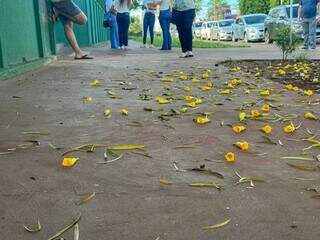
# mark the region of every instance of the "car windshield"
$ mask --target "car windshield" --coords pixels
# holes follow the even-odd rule
[[[233,23],[233,19],[232,21],[228,20],[230,21],[223,21],[219,22],[219,27],[227,27],[232,25]]]
[[[293,18],[297,18],[298,16],[298,8],[299,7],[295,6],[293,8]],[[290,7],[286,7],[287,17],[288,15],[290,19]]]
[[[196,23],[193,25],[198,28],[202,26],[202,23],[200,22]]]
[[[264,15],[257,15],[253,16],[249,16],[244,18],[247,25],[256,24],[264,23],[266,16]]]

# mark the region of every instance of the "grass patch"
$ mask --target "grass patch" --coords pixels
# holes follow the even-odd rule
[[[193,48],[239,48],[250,47],[246,45],[242,45],[227,43],[216,42],[199,40],[198,39],[194,39],[193,42]],[[159,36],[155,36],[154,41],[154,46],[160,48],[162,45],[162,37]],[[172,40],[172,47],[175,48],[180,48],[180,43],[178,38],[174,37]],[[134,41],[141,43],[142,43],[142,37],[140,36],[135,36],[131,35],[129,38]],[[150,43],[150,39],[148,37],[147,42],[148,43]]]

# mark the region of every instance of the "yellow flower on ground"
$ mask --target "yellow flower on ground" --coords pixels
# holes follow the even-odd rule
[[[235,146],[244,151],[248,150],[249,148],[249,143],[245,141],[241,142],[237,142],[236,141]]]
[[[230,83],[228,83],[227,86],[229,88],[234,89],[234,86]]]
[[[93,80],[90,82],[90,86],[100,86],[101,85],[101,81],[99,80]]]
[[[198,105],[194,102],[189,102],[191,103],[187,103],[184,105],[190,108],[194,108]]]
[[[246,127],[241,125],[235,125],[237,126],[233,126],[232,128],[235,133],[240,133],[244,131],[245,129],[246,131]]]
[[[203,100],[198,98],[195,100],[196,105],[197,104],[202,104],[203,102]]]
[[[205,124],[210,122],[210,120],[207,116],[205,117],[198,117],[195,119],[193,120],[198,124]]]
[[[316,120],[316,118],[314,114],[310,112],[306,112],[308,113],[305,113],[305,118],[311,120]]]
[[[207,86],[202,86],[201,89],[203,91],[208,91],[212,89],[212,87],[210,87],[206,85]]]
[[[281,69],[279,69],[278,72],[280,75],[285,75],[286,73],[287,72]]]
[[[313,95],[313,91],[309,89],[310,90],[305,90],[304,93],[304,95],[308,96],[312,96]]]
[[[229,152],[225,154],[225,160],[228,162],[234,162],[236,160],[235,155],[233,152]]]
[[[202,78],[205,79],[209,78],[209,73],[208,72],[204,72],[202,75]]]
[[[250,89],[246,89],[245,92],[245,94],[250,94],[251,90],[250,92]]]
[[[261,72],[258,72],[253,76],[257,77],[261,75]]]
[[[106,111],[105,109],[103,113],[105,118],[107,119],[111,117],[111,115],[112,111],[110,109],[106,109]]]
[[[222,94],[229,94],[233,92],[229,89],[226,89],[219,92]]]
[[[261,108],[262,111],[266,113],[270,111],[270,106],[268,104],[264,104]]]
[[[172,82],[175,80],[171,77],[164,77],[160,80],[163,82]]]
[[[128,113],[129,113],[127,109],[122,109],[121,112],[123,115],[128,115]]]
[[[272,127],[271,126],[267,124],[268,125],[265,125],[262,129],[261,127],[261,131],[267,134],[271,133],[272,131]]]
[[[166,104],[170,102],[166,99],[162,97],[156,97],[156,101],[160,104]]]
[[[296,130],[295,126],[291,123],[291,124],[284,127],[283,126],[283,131],[286,133],[292,133]]]
[[[184,81],[188,79],[188,76],[184,74],[180,74],[179,79]]]
[[[254,110],[251,110],[251,116],[254,117],[259,117],[260,116],[260,112],[256,109],[252,109]]]
[[[186,86],[183,88],[185,92],[186,90],[187,92],[192,90],[192,87],[190,86]]]
[[[239,119],[240,121],[244,121],[245,120],[247,115],[246,114],[245,112],[240,112],[239,115]]]
[[[80,158],[64,158],[62,161],[62,166],[67,167],[71,167],[75,165],[79,159]]]
[[[296,86],[295,86],[291,89],[295,92],[298,92],[300,89]]]
[[[171,90],[173,88],[169,85],[164,85],[163,88],[165,90]]]
[[[230,82],[231,84],[236,85],[243,83],[242,82],[242,80],[237,78],[233,78],[235,79],[231,79]]]
[[[215,85],[211,82],[209,82],[208,81],[207,86],[213,88],[214,86]]]
[[[262,90],[264,91],[260,91],[260,95],[263,96],[269,96],[270,95],[270,91],[268,90]]]
[[[192,83],[198,83],[203,82],[195,77],[192,78]]]
[[[242,69],[239,67],[233,67],[235,68],[230,68],[229,71],[234,72],[238,72]]]
[[[92,102],[92,97],[88,96],[84,96],[83,99],[84,103],[88,103]]]
[[[185,100],[187,101],[191,101],[195,99],[195,97],[191,96],[185,96]]]

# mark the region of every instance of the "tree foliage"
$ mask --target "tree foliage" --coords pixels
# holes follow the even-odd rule
[[[225,10],[230,8],[230,6],[227,2],[226,0],[210,0],[207,15],[208,19],[215,20],[223,19],[224,17],[224,12]]]
[[[270,9],[271,8],[282,4],[281,3],[285,4],[283,5],[290,4],[290,0],[245,0],[239,0],[239,8],[242,15],[256,13],[268,13]],[[294,4],[298,3],[299,0],[293,0]]]

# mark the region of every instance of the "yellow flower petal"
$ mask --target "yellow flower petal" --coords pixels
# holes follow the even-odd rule
[[[188,76],[183,74],[182,73],[179,77],[179,79],[184,81],[187,80],[188,80]]]
[[[195,119],[193,120],[198,124],[205,124],[210,122],[210,119],[207,117],[198,117]]]
[[[305,113],[305,118],[311,120],[316,120],[316,118],[314,114],[310,112],[306,112],[308,113]]]
[[[312,96],[313,95],[313,91],[311,90],[305,90],[304,93],[304,95],[308,96]]]
[[[182,89],[185,89],[183,90],[187,92],[192,90],[192,87],[190,86],[186,86]]]
[[[162,97],[156,97],[156,101],[160,104],[166,104],[170,102],[166,99]]]
[[[243,132],[246,128],[245,126],[239,125],[235,125],[237,126],[233,126],[232,128],[235,133],[239,133]]]
[[[287,84],[286,87],[287,89],[292,90],[294,86],[291,84]]]
[[[90,82],[90,86],[100,86],[101,85],[101,81],[99,80],[93,80]]]
[[[202,86],[201,89],[203,91],[208,91],[212,89],[212,87],[206,86]]]
[[[109,109],[104,110],[104,114],[103,112],[105,118],[107,118],[107,119],[111,117],[111,112],[113,112]]]
[[[62,166],[67,167],[71,167],[75,165],[79,159],[80,158],[64,158],[62,161]]]
[[[281,75],[286,75],[286,71],[285,71],[281,69],[279,69],[278,73]]]
[[[189,102],[191,103],[187,103],[184,105],[190,108],[195,108],[197,106],[195,102]]]
[[[219,92],[222,94],[229,94],[233,92],[229,89],[226,89]]]
[[[261,131],[267,134],[271,133],[272,131],[272,127],[271,126],[267,124],[268,125],[265,125],[262,129],[261,127]]]
[[[262,111],[266,113],[270,111],[270,106],[268,104],[264,104],[261,108]]]
[[[185,100],[188,101],[193,101],[195,98],[196,97],[190,96],[185,96]]]
[[[234,162],[236,160],[235,155],[233,152],[229,152],[225,154],[225,160],[228,162]]]
[[[263,96],[269,96],[270,95],[270,91],[268,90],[262,90],[264,91],[260,91],[260,95]]]
[[[251,115],[252,117],[256,117],[260,116],[260,112],[258,110],[254,109],[252,110],[251,111]]]
[[[296,130],[295,126],[291,123],[291,124],[284,127],[283,126],[283,131],[287,133],[292,133]]]
[[[128,115],[128,113],[129,113],[127,109],[122,109],[121,112],[123,115]]]
[[[247,115],[246,114],[245,112],[240,112],[239,115],[239,119],[240,121],[244,121],[245,120]]]
[[[83,99],[84,103],[88,103],[92,102],[92,97],[86,96],[84,96]]]
[[[249,148],[249,143],[245,141],[241,142],[236,142],[235,145],[240,149],[244,151],[248,150]]]

